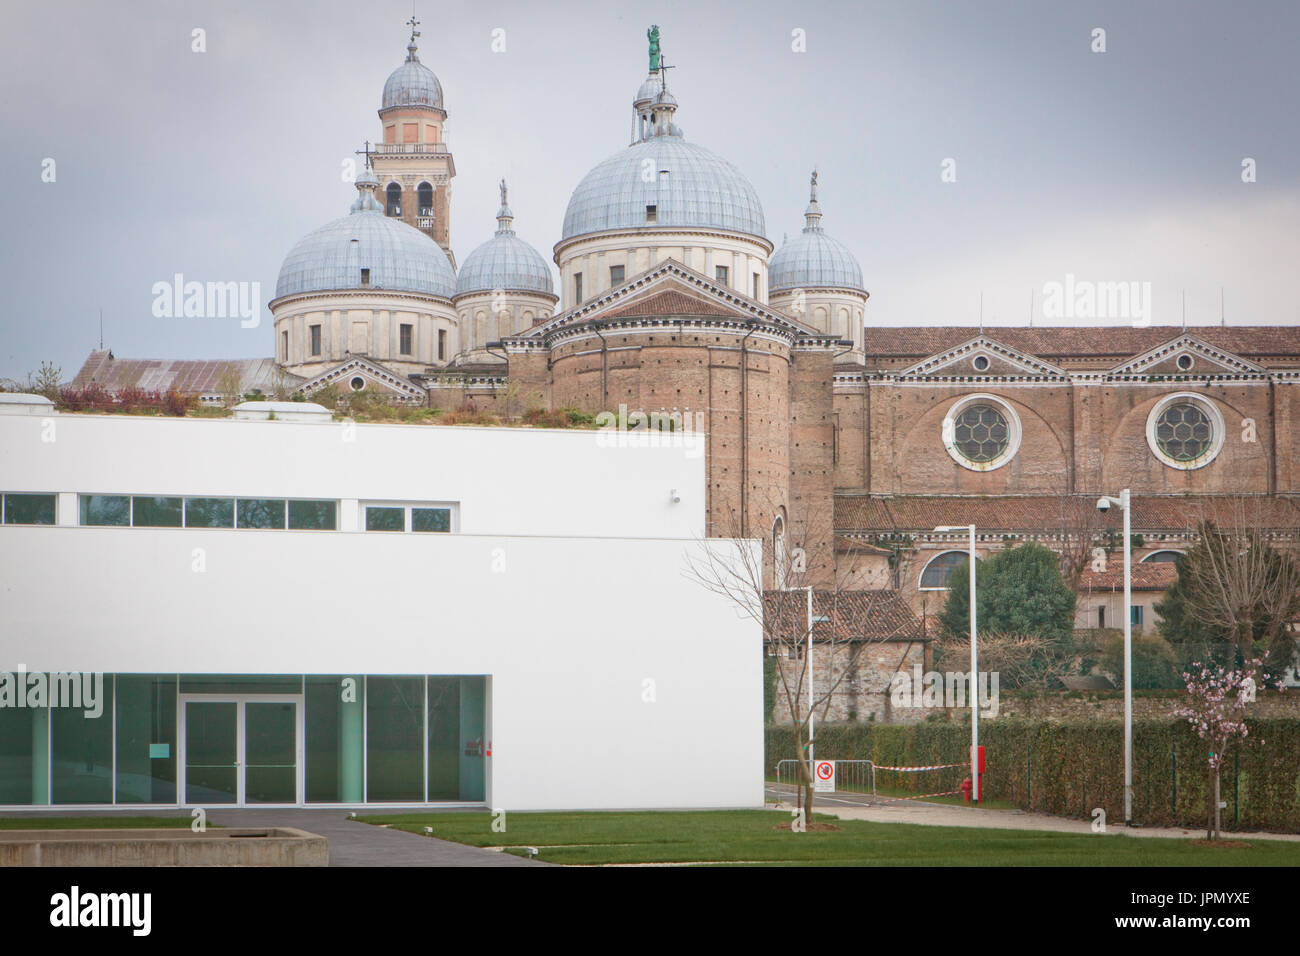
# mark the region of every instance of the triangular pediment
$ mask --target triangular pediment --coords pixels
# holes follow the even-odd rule
[[[742,322],[758,321],[786,328],[799,335],[828,338],[816,329],[743,295],[674,260],[669,259],[629,279],[620,286],[576,308],[560,314],[522,334],[516,338],[543,336],[567,326],[596,321],[684,316],[712,318]]]
[[[1262,374],[1267,371],[1258,364],[1224,349],[1218,348],[1191,334],[1181,333],[1161,344],[1112,368],[1107,372],[1108,376],[1158,375],[1202,377],[1207,374],[1220,375]]]
[[[1069,375],[1062,368],[1023,351],[1004,345],[988,335],[982,334],[929,357],[898,373],[898,379],[961,378],[1029,378],[1066,380]]]
[[[294,392],[309,396],[330,385],[335,385],[342,396],[357,390],[353,385],[353,379],[361,379],[362,390],[378,388],[403,400],[423,402],[427,395],[425,390],[400,374],[379,363],[362,356],[353,356],[324,371],[300,385]]]

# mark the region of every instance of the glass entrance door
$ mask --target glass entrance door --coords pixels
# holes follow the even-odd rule
[[[180,736],[184,746],[184,802],[191,805],[298,804],[300,800],[300,718],[302,711],[300,698],[258,697],[220,698],[181,697],[180,713],[183,724]]]
[[[190,700],[184,708],[185,728],[183,738],[185,745],[185,802],[199,805],[239,803],[239,704],[234,701],[208,701]]]
[[[244,730],[245,755],[244,770],[244,802],[249,803],[297,804],[297,745],[296,726],[297,704],[290,701],[261,702],[247,701],[243,705],[245,711]]]

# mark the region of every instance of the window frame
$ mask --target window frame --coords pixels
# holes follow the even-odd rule
[[[1011,405],[1004,399],[988,393],[973,393],[959,398],[949,406],[941,427],[941,439],[950,457],[958,464],[970,471],[985,472],[997,470],[1012,461],[1018,453],[1022,438],[1022,428],[1019,416]],[[972,405],[991,405],[1003,416],[1008,428],[1007,445],[1001,454],[986,462],[976,462],[967,458],[958,447],[955,433],[957,417]]]
[[[1224,445],[1226,433],[1226,424],[1222,413],[1215,402],[1205,396],[1192,392],[1175,392],[1164,396],[1154,403],[1147,417],[1146,430],[1147,443],[1152,453],[1162,464],[1180,471],[1193,471],[1204,467],[1216,460]],[[1190,404],[1196,406],[1207,416],[1212,432],[1209,448],[1195,459],[1180,461],[1167,454],[1160,446],[1157,436],[1157,429],[1160,417],[1168,408],[1177,404]]]
[[[50,492],[15,492],[0,492],[0,524],[22,527],[34,527],[58,525],[59,509],[58,504],[59,494]],[[34,522],[8,521],[9,501],[10,497],[33,498],[49,498],[51,505],[51,520],[47,522],[41,521]]]
[[[942,586],[924,586],[925,577],[932,564],[947,555],[952,554],[959,555],[963,560],[969,558],[969,549],[954,549],[949,549],[935,553],[923,566],[917,580],[917,591],[947,591],[951,589],[951,585],[946,583]],[[981,557],[977,553],[976,558],[977,569]],[[950,579],[952,574],[951,568],[946,578]]]
[[[401,531],[382,531],[375,529],[376,533],[432,534],[455,534],[460,532],[460,515],[459,502],[447,501],[428,501],[367,499],[358,501],[358,529],[367,533],[367,511],[371,508],[403,509],[403,526]],[[413,530],[413,510],[425,510],[440,509],[448,511],[448,528],[446,532]]]

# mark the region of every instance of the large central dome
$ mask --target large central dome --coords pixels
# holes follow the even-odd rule
[[[444,251],[425,234],[399,220],[386,216],[372,197],[377,180],[369,169],[358,176],[357,185],[362,194],[350,215],[335,220],[308,234],[293,247],[282,264],[276,287],[276,298],[305,293],[363,289],[420,293],[450,298],[455,292],[456,277]]]
[[[693,228],[734,232],[764,238],[765,222],[757,192],[736,166],[703,147],[685,141],[672,119],[678,104],[655,74],[641,85],[634,105],[640,124],[639,140],[594,167],[573,191],[565,215],[562,241],[600,231],[650,227],[663,229]]]

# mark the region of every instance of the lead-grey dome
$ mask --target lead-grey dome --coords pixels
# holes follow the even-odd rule
[[[408,59],[389,75],[384,87],[382,101],[382,109],[400,107],[419,106],[443,109],[443,92],[439,81],[434,73],[420,62],[416,53],[416,46],[413,37],[408,49]]]
[[[457,296],[475,292],[500,290],[534,292],[553,295],[552,275],[548,263],[534,247],[517,237],[513,229],[513,214],[506,202],[506,188],[503,180],[501,187],[501,206],[498,212],[498,231],[493,237],[473,250],[461,265],[457,278],[456,291]]]
[[[356,182],[361,195],[350,213],[315,230],[296,243],[283,262],[276,285],[276,298],[303,293],[361,289],[420,293],[450,298],[455,292],[456,278],[447,256],[436,242],[415,228],[385,215],[373,196],[375,177],[363,173]],[[362,269],[369,269],[367,286],[362,284]]]
[[[769,265],[768,279],[770,292],[793,289],[830,288],[850,289],[865,292],[861,268],[855,257],[844,244],[825,233],[820,224],[822,214],[816,196],[816,176],[814,172],[810,202],[805,212],[806,224],[801,234],[783,244],[772,256]]]
[[[564,218],[562,241],[578,236],[609,230],[636,228],[698,228],[729,231],[764,238],[765,227],[762,208],[754,188],[736,166],[703,147],[685,141],[673,119],[678,103],[667,90],[661,74],[656,70],[641,85],[633,102],[637,126],[636,141],[593,168],[573,191]]]
[[[821,231],[806,231],[782,245],[771,258],[769,266],[769,291],[801,288],[844,288],[865,291],[860,266],[853,255],[844,244]]]

